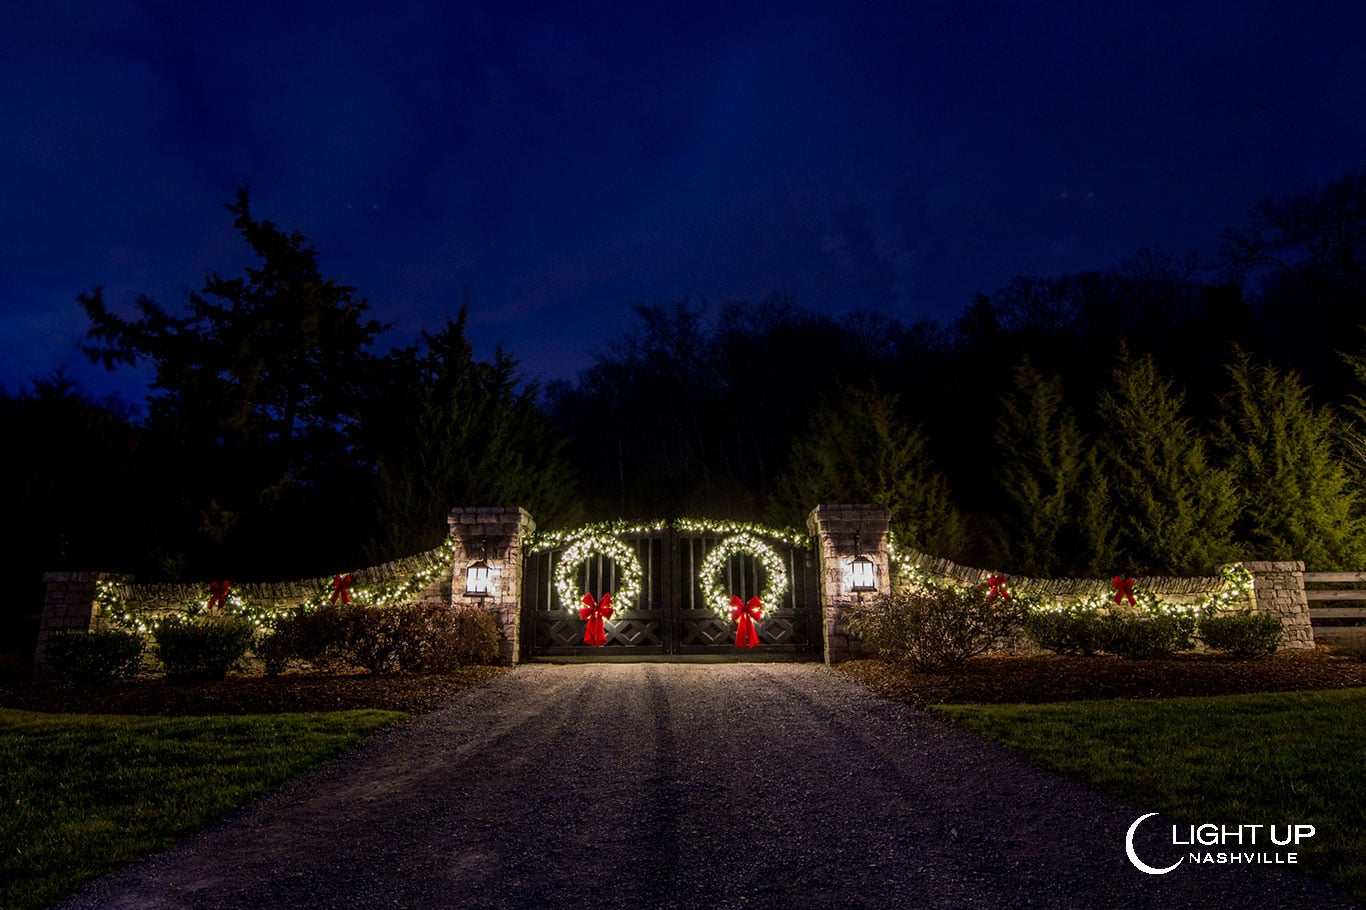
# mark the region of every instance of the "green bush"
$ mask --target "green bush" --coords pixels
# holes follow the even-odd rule
[[[1278,617],[1263,613],[1236,613],[1210,616],[1203,619],[1199,627],[1199,637],[1211,649],[1227,652],[1238,658],[1248,658],[1266,655],[1276,651],[1283,633],[1282,624]]]
[[[955,666],[1008,640],[1019,628],[1021,609],[1003,598],[989,599],[986,585],[968,587],[929,587],[905,593],[879,596],[855,605],[847,614],[850,632],[863,640],[875,655],[891,663],[911,664],[924,673]]]
[[[347,651],[356,663],[374,673],[385,673],[396,672],[400,669],[399,654],[403,647],[402,638],[411,632],[411,624],[405,622],[404,611],[398,607],[363,607],[355,611],[355,616],[346,645]],[[409,644],[407,649],[411,652],[416,646]]]
[[[1094,611],[1044,611],[1030,612],[1024,617],[1023,626],[1025,633],[1036,646],[1061,654],[1090,656],[1105,648],[1107,630],[1102,617]]]
[[[140,668],[145,642],[137,633],[118,631],[92,631],[63,630],[53,633],[48,640],[46,650],[47,666],[56,678],[63,682],[77,684],[107,682],[135,675]]]
[[[451,612],[452,632],[450,653],[456,665],[491,665],[499,662],[501,651],[501,635],[498,622],[489,611],[473,606],[455,607]]]
[[[275,675],[283,671],[291,661],[297,660],[325,666],[346,662],[349,657],[349,644],[363,621],[364,607],[352,605],[329,605],[310,610],[297,610],[277,619],[269,632],[262,636],[253,648],[255,655],[263,661],[268,674]]]
[[[348,664],[363,667],[375,673],[430,674],[448,672],[461,665],[495,663],[499,656],[499,629],[491,613],[477,608],[434,601],[390,607],[368,607],[359,605],[325,606],[315,610],[297,611],[276,620],[273,629],[258,640],[253,651],[264,663],[267,674],[279,674],[294,660],[326,665]]]
[[[1134,613],[1113,613],[1104,618],[1105,639],[1103,649],[1126,659],[1143,660],[1169,656],[1179,650],[1184,650],[1193,646],[1192,634],[1195,626],[1194,617],[1162,614],[1150,615]]]
[[[244,655],[252,643],[256,628],[249,620],[233,615],[214,615],[189,621],[175,618],[163,622],[153,632],[168,679],[176,681],[206,681],[222,679],[230,668]]]
[[[499,653],[498,627],[491,614],[474,607],[455,607],[443,602],[427,602],[384,608],[364,608],[353,626],[353,634],[348,643],[349,651],[357,663],[373,672],[432,673],[448,672],[459,665],[495,662]]]

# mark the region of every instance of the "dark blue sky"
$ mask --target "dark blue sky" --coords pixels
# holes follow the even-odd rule
[[[1366,3],[1304,0],[791,4],[695,3],[570,4],[446,3],[227,3],[7,0],[0,16],[0,383],[8,388],[67,363],[79,377],[98,377],[74,349],[86,326],[74,296],[101,283],[112,306],[127,311],[140,293],[174,307],[213,270],[237,274],[249,260],[223,206],[246,184],[256,213],[312,239],[325,274],[356,286],[393,330],[384,347],[436,326],[467,297],[478,354],[501,342],[534,378],[570,377],[629,323],[632,304],[690,296],[717,302],[787,290],[806,308],[837,314],[867,307],[898,317],[953,319],[971,299],[1023,274],[1058,274],[1115,265],[1144,244],[1214,257],[1220,231],[1245,221],[1257,199],[1309,188],[1366,166]]]

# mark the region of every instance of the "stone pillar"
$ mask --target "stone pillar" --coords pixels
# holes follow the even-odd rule
[[[50,572],[43,575],[46,588],[34,659],[34,676],[43,676],[45,669],[47,640],[53,632],[65,630],[90,631],[97,628],[100,619],[96,599],[98,582],[105,580],[123,582],[131,580],[129,576],[96,572]]]
[[[850,592],[850,563],[856,557],[855,544],[856,533],[861,554],[873,560],[877,577],[877,595],[890,593],[888,542],[890,510],[882,505],[831,505],[815,507],[807,519],[808,530],[816,538],[820,573],[820,593],[823,616],[824,660],[828,665],[860,657],[865,653],[862,641],[850,636],[843,618],[843,611],[860,596]]]
[[[515,664],[520,661],[520,610],[522,587],[522,539],[535,529],[535,522],[526,510],[519,508],[456,508],[450,512],[448,520],[454,544],[454,556],[451,594],[453,603],[476,603],[493,614],[501,629],[501,656],[504,663]],[[482,555],[491,567],[492,592],[487,597],[475,598],[466,595],[466,571],[470,563],[481,558]]]
[[[1244,562],[1244,566],[1252,575],[1254,580],[1253,599],[1256,611],[1276,616],[1281,620],[1283,631],[1280,649],[1313,649],[1315,645],[1304,581],[1304,562]]]

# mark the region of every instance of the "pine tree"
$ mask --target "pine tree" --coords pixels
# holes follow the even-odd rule
[[[1098,410],[1102,428],[1102,463],[1113,501],[1119,551],[1128,563],[1116,569],[1130,573],[1203,574],[1233,556],[1232,525],[1236,510],[1233,486],[1228,473],[1208,463],[1204,439],[1181,413],[1184,396],[1158,375],[1151,355],[1133,361],[1125,351],[1113,375],[1113,388],[1099,395]]]
[[[364,423],[368,450],[376,467],[376,515],[370,547],[371,559],[384,560],[434,547],[446,536],[445,516],[451,506],[497,506],[514,504],[528,508],[542,527],[553,527],[578,517],[574,477],[564,456],[564,442],[555,435],[547,417],[538,407],[536,386],[519,386],[515,362],[499,350],[491,361],[477,361],[465,334],[468,312],[465,307],[437,333],[422,332],[420,345],[393,352],[383,364],[387,373],[379,395],[369,403]]]
[[[1106,571],[1113,556],[1113,531],[1107,484],[1098,469],[1096,458],[1072,411],[1064,406],[1061,377],[1046,379],[1027,362],[1016,369],[1016,391],[1005,399],[995,436],[999,452],[997,478],[1009,508],[1002,517],[1014,570],[1038,576]]]
[[[1315,409],[1297,373],[1281,373],[1269,365],[1255,364],[1247,353],[1239,351],[1227,369],[1232,388],[1219,399],[1223,415],[1219,423],[1221,443],[1239,495],[1238,537],[1256,558],[1302,560],[1316,569],[1358,568],[1366,554],[1366,524],[1349,474],[1333,444],[1338,432],[1336,417],[1328,409]]]
[[[893,527],[903,542],[935,555],[960,556],[968,544],[964,519],[952,502],[946,479],[932,468],[923,436],[899,417],[895,396],[850,387],[838,401],[828,402],[815,412],[809,431],[794,444],[790,469],[779,479],[770,511],[772,519],[784,523],[801,523],[812,507],[825,503],[877,503],[889,506]]]

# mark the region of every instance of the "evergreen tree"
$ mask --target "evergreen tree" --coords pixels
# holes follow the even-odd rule
[[[1075,415],[1063,403],[1061,377],[1046,379],[1027,362],[1016,369],[1016,391],[1005,399],[996,430],[998,481],[1009,506],[1002,519],[1008,537],[1007,544],[1014,570],[1037,576],[1106,571],[1115,555],[1107,484],[1098,469],[1095,453],[1079,427]]]
[[[1103,467],[1113,501],[1118,547],[1128,565],[1115,567],[1128,573],[1204,574],[1232,556],[1232,525],[1237,507],[1229,474],[1207,462],[1204,439],[1182,414],[1184,396],[1158,375],[1151,355],[1135,360],[1124,351],[1113,375],[1113,388],[1100,394],[1098,412],[1102,428]]]
[[[1227,370],[1232,389],[1219,399],[1223,415],[1219,423],[1222,446],[1239,495],[1237,534],[1254,558],[1302,560],[1317,569],[1359,568],[1366,553],[1366,526],[1361,515],[1360,502],[1346,468],[1334,448],[1338,422],[1330,410],[1313,408],[1307,389],[1295,373],[1281,373],[1269,365],[1257,365],[1248,354],[1239,350]]]
[[[156,523],[168,561],[196,574],[208,571],[263,575],[320,573],[348,555],[345,548],[367,476],[355,453],[358,404],[367,396],[376,365],[370,347],[383,326],[365,316],[369,306],[349,287],[321,275],[315,250],[299,232],[287,232],[252,215],[245,189],[228,211],[258,263],[236,278],[209,274],[201,292],[190,294],[188,311],[176,314],[143,297],[137,302],[138,318],[129,320],[109,311],[99,288],[78,298],[91,321],[85,354],[109,368],[148,361],[154,368],[143,463],[165,485],[167,518]]]
[[[840,399],[828,402],[814,413],[809,432],[794,443],[790,470],[779,479],[769,512],[773,521],[801,526],[810,510],[821,503],[878,503],[890,507],[892,526],[903,542],[935,555],[960,557],[968,544],[964,519],[952,502],[947,482],[930,464],[923,436],[904,422],[897,413],[897,397],[850,387]]]
[[[387,380],[365,416],[367,447],[376,466],[376,529],[370,544],[372,558],[380,561],[436,546],[447,533],[445,518],[451,506],[522,506],[532,513],[540,527],[552,527],[577,518],[574,478],[563,455],[564,444],[538,406],[536,386],[519,387],[514,361],[499,350],[491,362],[476,361],[465,333],[467,311],[462,307],[457,318],[435,334],[423,333],[419,346],[396,351],[385,361]]]

